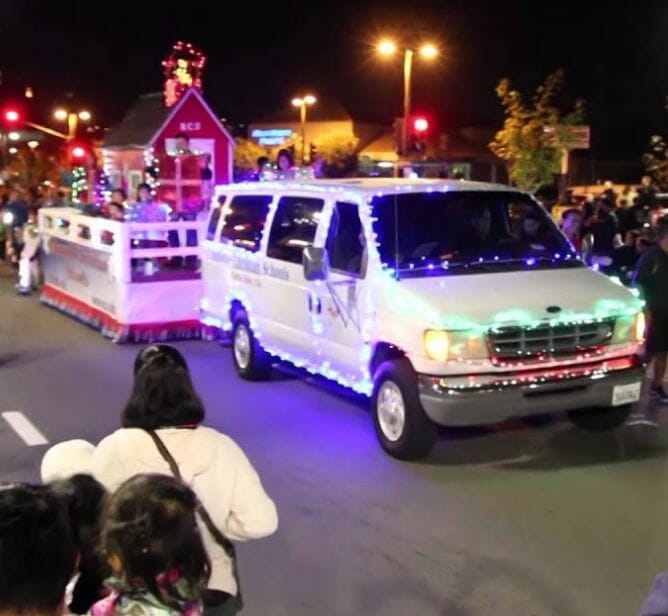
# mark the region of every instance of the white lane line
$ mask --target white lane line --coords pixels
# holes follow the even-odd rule
[[[22,412],[15,411],[2,412],[2,416],[9,425],[24,442],[29,446],[34,446],[48,444],[48,440],[44,436],[30,421]]]

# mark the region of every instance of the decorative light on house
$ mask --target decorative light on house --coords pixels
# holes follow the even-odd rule
[[[172,48],[171,52],[162,63],[165,80],[164,87],[165,105],[170,108],[178,101],[186,90],[192,88],[202,89],[202,76],[207,57],[191,44],[179,40]]]

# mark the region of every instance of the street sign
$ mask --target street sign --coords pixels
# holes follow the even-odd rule
[[[545,126],[544,131],[548,140],[548,145],[555,147],[569,149],[589,149],[590,145],[590,127],[586,125],[579,125],[575,126],[565,125],[555,125],[551,126]]]

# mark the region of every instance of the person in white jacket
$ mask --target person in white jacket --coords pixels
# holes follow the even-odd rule
[[[215,430],[201,425],[205,414],[203,406],[193,387],[185,359],[175,348],[167,345],[152,345],[142,351],[135,361],[135,377],[131,395],[122,415],[122,428],[103,439],[92,452],[89,459],[81,462],[83,472],[90,472],[110,491],[114,491],[127,479],[139,473],[162,473],[171,475],[170,467],[159,451],[148,431],[155,430],[178,466],[182,478],[193,490],[217,527],[226,538],[233,540],[257,539],[272,534],[277,530],[278,518],[275,504],[265,491],[256,472],[241,448],[229,437]],[[204,523],[200,520],[202,536],[212,564],[212,571],[205,606],[205,614],[219,616],[234,612],[238,590],[231,560],[223,548],[218,545]],[[67,444],[59,444],[58,456],[47,452],[42,467],[43,481],[54,473],[48,468],[60,465],[56,459],[67,455]],[[81,458],[82,442],[77,441],[77,455]]]

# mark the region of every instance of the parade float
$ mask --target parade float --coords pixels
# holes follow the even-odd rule
[[[40,301],[98,329],[115,342],[124,342],[199,337],[201,331],[197,308],[201,298],[200,241],[214,186],[231,182],[234,141],[206,102],[201,92],[204,56],[189,44],[178,42],[164,62],[165,85],[163,93],[142,96],[116,127],[111,130],[102,147],[106,180],[104,192],[120,187],[132,198],[139,184],[148,182],[157,202],[169,206],[172,215],[165,223],[117,221],[85,214],[74,208],[45,208],[39,212],[44,282]]]
[[[127,223],[84,215],[71,208],[49,208],[39,211],[39,226],[42,238],[44,283],[40,301],[98,329],[115,342],[145,341],[162,339],[199,337],[200,330],[197,307],[203,289],[199,264],[199,235],[202,223],[195,221],[181,221],[162,223]],[[195,242],[186,241],[188,233],[195,234]]]

